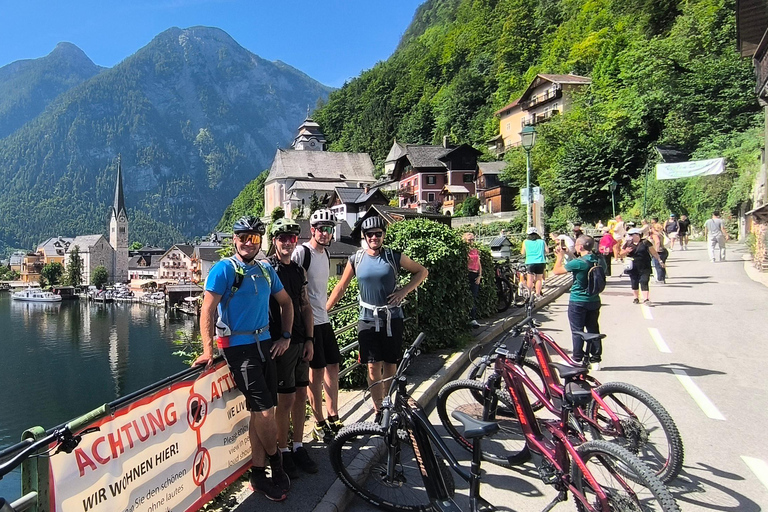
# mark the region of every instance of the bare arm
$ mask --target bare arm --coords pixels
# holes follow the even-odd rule
[[[306,335],[309,339],[314,337],[314,325],[313,313],[309,302],[306,283],[301,287],[300,304],[302,317],[305,328]],[[309,361],[313,358],[314,352],[314,342],[309,340],[305,340],[302,356],[304,360]]]
[[[347,262],[345,269],[339,281],[332,291],[328,299],[326,306],[326,310],[329,311],[336,305],[343,296],[351,280],[354,276],[354,271],[350,262]]]
[[[564,252],[562,248],[558,245],[559,246],[555,246],[555,261],[554,266],[552,272],[556,275],[560,275],[568,273],[563,264],[563,260]]]
[[[425,280],[428,275],[428,271],[425,267],[411,259],[404,254],[401,253],[400,266],[412,274],[412,276],[408,284],[401,289],[389,295],[389,299],[388,303],[394,305],[399,305],[406,296],[415,289]]]
[[[207,365],[211,363],[213,358],[213,353],[214,331],[217,306],[221,300],[222,296],[209,291],[205,291],[200,313],[200,325],[203,353],[193,363],[193,365]]]
[[[281,323],[284,331],[288,331],[293,325],[293,317],[294,313],[291,299],[287,292],[284,289],[272,295],[277,301],[281,309]],[[282,355],[288,348],[290,344],[290,338],[282,338],[275,342],[274,342],[271,348],[271,354],[273,359],[278,356]],[[289,325],[289,329],[285,327]]]

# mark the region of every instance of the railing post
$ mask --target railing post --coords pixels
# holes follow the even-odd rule
[[[34,456],[26,459],[21,465],[21,477],[22,497],[32,492],[37,493],[37,499],[35,504],[27,510],[34,512],[48,512],[50,504],[49,497],[49,459],[46,457],[35,457]],[[44,428],[38,426],[25,431],[22,435],[22,441],[27,440],[35,441],[47,435]]]

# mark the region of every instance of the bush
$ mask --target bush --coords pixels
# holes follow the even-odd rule
[[[353,307],[347,310],[335,314],[330,317],[332,328],[336,331],[353,324],[354,327],[337,336],[337,343],[341,349],[357,340],[357,330],[356,326],[359,319],[359,307]],[[340,387],[345,388],[353,388],[366,386],[366,367],[362,365],[340,380]],[[334,309],[340,309],[352,305],[358,305],[358,290],[357,279],[353,278],[343,296]],[[340,367],[340,371],[352,366],[358,361],[359,349],[355,349],[342,355],[342,361]],[[328,289],[329,295],[340,279],[336,275],[329,278]]]
[[[462,209],[463,215],[468,217],[473,216],[477,216],[479,212],[480,204],[480,200],[476,197],[470,195],[462,204]]]

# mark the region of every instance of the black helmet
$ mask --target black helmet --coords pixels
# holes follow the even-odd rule
[[[248,232],[257,233],[261,235],[265,234],[266,230],[265,226],[258,217],[251,215],[244,215],[234,223],[233,230],[234,233]]]
[[[379,216],[373,216],[367,218],[362,222],[361,227],[361,231],[364,233],[371,229],[379,228],[386,231],[386,223],[384,219]]]

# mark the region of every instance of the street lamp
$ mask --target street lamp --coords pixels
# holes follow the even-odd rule
[[[527,227],[530,228],[532,224],[532,196],[531,192],[530,179],[532,167],[531,160],[531,151],[535,143],[536,135],[536,129],[531,125],[525,125],[520,133],[522,147],[526,150],[527,173],[526,185],[527,207]]]

